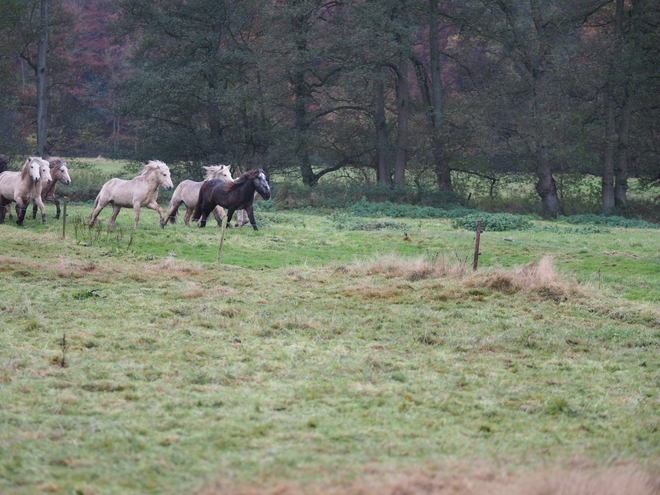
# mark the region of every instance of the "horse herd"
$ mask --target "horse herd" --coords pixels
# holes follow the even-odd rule
[[[184,180],[175,189],[166,215],[157,202],[158,190],[161,186],[170,191],[173,187],[169,167],[161,161],[151,160],[144,166],[141,175],[129,180],[114,178],[105,183],[96,198],[88,227],[93,227],[99,214],[108,204],[113,205],[109,225],[114,229],[116,218],[122,207],[134,208],[134,229],[138,225],[141,207],[153,209],[160,214],[160,226],[164,228],[168,221],[175,224],[178,209],[182,203],[186,208],[184,222],[187,227],[191,217],[201,227],[205,227],[208,216],[213,213],[219,226],[224,215],[223,207],[227,209],[227,225],[236,211],[238,217],[237,226],[245,225],[248,221],[258,231],[253,210],[253,202],[257,194],[266,199],[270,199],[271,193],[265,172],[261,169],[250,170],[233,180],[228,165],[213,165],[204,167],[207,173],[203,182]],[[29,157],[19,172],[6,171],[6,162],[0,161],[0,223],[4,223],[5,216],[12,213],[9,206],[12,202],[16,202],[17,225],[22,226],[29,202],[34,202],[32,218],[36,218],[37,206],[41,211],[42,223],[47,223],[43,200],[53,202],[57,207],[56,219],[60,217],[60,206],[54,192],[57,182],[67,184],[71,182],[66,164],[62,159],[55,157],[44,159],[37,157]]]

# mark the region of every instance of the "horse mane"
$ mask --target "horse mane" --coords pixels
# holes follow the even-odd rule
[[[29,169],[28,165],[31,161],[35,159],[37,157],[28,157],[28,158],[24,164],[21,169],[21,179],[24,180],[28,177],[29,177]]]
[[[46,160],[49,162],[49,167],[52,169],[58,169],[65,165],[65,162],[59,157],[50,157]]]
[[[202,167],[207,171],[207,173],[205,179],[206,180],[214,178],[216,173],[220,171],[223,167],[229,167],[229,165],[217,164],[219,165],[211,165]]]
[[[141,175],[144,176],[148,175],[154,172],[163,167],[167,167],[165,163],[161,161],[157,160],[151,160],[143,167]]]
[[[260,173],[264,173],[262,169],[254,169],[244,173],[234,180],[227,188],[228,192],[239,187],[247,181],[251,179],[257,178]]]

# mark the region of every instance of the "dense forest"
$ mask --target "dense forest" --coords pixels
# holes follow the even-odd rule
[[[31,154],[165,160],[198,176],[201,163],[232,163],[244,170],[257,167],[298,180],[310,187],[343,171],[367,183],[389,188],[430,184],[439,191],[452,192],[457,174],[468,174],[493,183],[513,173],[531,176],[544,214],[552,218],[563,213],[556,177],[589,174],[599,177],[602,213],[625,212],[629,180],[660,186],[660,3],[652,0],[4,0],[0,5],[0,154],[12,159]]]

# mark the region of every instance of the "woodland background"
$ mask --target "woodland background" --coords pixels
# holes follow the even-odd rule
[[[18,161],[34,153],[72,157],[102,156],[140,161],[156,158],[167,162],[179,178],[200,178],[200,165],[229,162],[242,170],[259,167],[285,180],[300,183],[310,194],[325,181],[340,180],[349,185],[386,191],[432,191],[430,203],[465,201],[455,184],[462,177],[476,177],[493,187],[509,177],[524,177],[534,187],[541,214],[552,218],[564,213],[561,186],[586,175],[597,177],[600,212],[631,214],[628,185],[649,189],[651,199],[660,188],[660,4],[650,0],[122,0],[3,0],[0,4],[0,155]]]

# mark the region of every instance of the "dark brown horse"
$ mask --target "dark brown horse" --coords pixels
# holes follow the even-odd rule
[[[207,218],[216,206],[224,207],[227,211],[227,223],[231,222],[234,211],[243,209],[247,211],[250,222],[254,229],[258,230],[254,216],[253,205],[255,191],[266,200],[270,198],[271,192],[265,173],[262,169],[255,169],[245,173],[233,181],[225,181],[217,179],[206,181],[201,186],[198,200],[193,217],[193,221],[199,220],[199,227],[205,227]]]
[[[56,212],[55,219],[59,219],[61,213],[60,202],[55,196],[55,192],[58,181],[65,185],[69,185],[71,181],[68,171],[67,165],[65,161],[58,157],[51,157],[47,159],[49,165],[52,179],[51,183],[42,187],[41,197],[43,201],[48,201],[54,203],[56,207]],[[37,209],[37,205],[35,201],[33,204],[33,219],[36,219]]]

